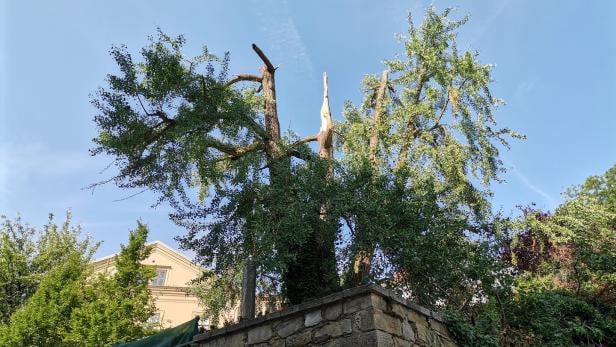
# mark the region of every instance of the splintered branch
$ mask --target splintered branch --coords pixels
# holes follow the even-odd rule
[[[252,46],[253,49],[256,53],[261,59],[264,63],[267,68],[270,72],[273,72],[275,69],[273,65],[267,57],[263,52],[257,45],[253,43]]]
[[[255,75],[247,74],[241,74],[235,76],[225,83],[226,86],[230,86],[236,83],[243,81],[249,81],[261,83],[263,78]]]
[[[325,72],[323,76],[324,91],[323,102],[320,114],[321,116],[321,125],[320,132],[318,136],[319,146],[319,154],[322,158],[333,159],[333,125],[329,103],[328,86],[328,80],[327,75]]]

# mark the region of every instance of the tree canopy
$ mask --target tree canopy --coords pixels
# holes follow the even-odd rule
[[[152,270],[140,264],[150,252],[145,243],[148,232],[146,227],[141,224],[129,236],[129,241],[116,258],[116,271],[113,275],[105,274],[93,275],[90,263],[91,257],[97,246],[89,238],[83,239],[79,227],[70,226],[70,214],[61,226],[56,225],[52,216],[41,232],[17,219],[13,221],[4,219],[1,231],[3,256],[0,266],[3,276],[12,275],[10,279],[1,282],[0,300],[3,304],[5,319],[0,325],[0,346],[109,346],[120,341],[136,339],[147,335],[151,331],[146,322],[155,310],[148,286],[149,281],[154,275]]]
[[[410,30],[403,40],[405,58],[386,61],[386,70],[380,79],[368,75],[364,82],[365,100],[359,107],[347,102],[342,122],[335,123],[329,110],[328,85],[325,77],[320,132],[312,136],[282,135],[277,107],[274,65],[256,44],[252,48],[264,64],[259,75],[239,74],[229,78],[229,53],[217,57],[204,48],[201,55],[189,59],[181,52],[186,39],[160,33],[141,52],[141,59],[135,60],[126,47],[113,47],[111,53],[120,70],[107,77],[108,87],[99,89],[92,102],[100,112],[95,118],[99,131],[92,154],[112,154],[120,171],[112,180],[121,187],[149,189],[174,208],[171,218],[188,232],[179,238],[183,246],[196,252],[198,260],[221,275],[251,258],[257,262],[262,283],[268,282],[270,288],[281,288],[292,304],[336,290],[341,285],[354,285],[382,277],[372,259],[381,257],[380,267],[397,272],[397,278],[418,281],[429,273],[418,269],[430,263],[414,245],[424,242],[426,246],[447,243],[462,254],[479,246],[464,235],[486,219],[490,181],[497,180],[502,167],[498,157],[498,146],[517,133],[495,127],[493,111],[501,102],[489,93],[491,66],[479,63],[477,52],[457,52],[456,31],[467,20],[450,20],[451,9],[439,14],[431,8],[417,29],[410,21]],[[342,266],[346,274],[341,282],[338,271]],[[306,144],[317,141],[318,151]]]
[[[589,177],[583,184],[572,187],[564,193],[564,202],[552,212],[542,211],[533,206],[524,208],[522,216],[514,220],[503,221],[504,230],[500,260],[507,266],[512,286],[502,287],[500,297],[494,296],[485,304],[476,305],[476,309],[466,312],[467,316],[461,320],[452,319],[452,325],[463,345],[474,346],[496,345],[511,346],[610,346],[616,343],[616,210],[612,199],[616,194],[616,165],[602,175]],[[463,321],[472,321],[474,325],[459,324]]]
[[[552,213],[527,208],[522,219],[509,219],[493,213],[490,204],[491,186],[500,180],[504,170],[499,151],[523,135],[497,125],[496,114],[503,101],[491,94],[492,65],[481,62],[478,52],[458,50],[457,35],[468,19],[452,19],[452,9],[439,12],[430,7],[418,27],[409,18],[409,31],[399,37],[403,53],[385,62],[384,72],[364,77],[361,102],[346,101],[341,118],[333,117],[329,104],[329,87],[326,74],[320,113],[319,131],[311,135],[281,132],[277,103],[274,63],[256,44],[251,47],[262,63],[259,75],[230,73],[230,54],[214,55],[205,48],[198,57],[184,57],[185,37],[171,37],[159,31],[135,59],[126,46],[115,47],[110,51],[119,68],[91,100],[99,112],[94,119],[99,130],[92,153],[112,155],[119,172],[109,180],[121,187],[155,191],[158,201],[172,206],[171,219],[187,231],[176,238],[184,248],[195,251],[197,261],[209,269],[195,290],[215,311],[239,297],[234,291],[239,281],[238,272],[247,264],[255,263],[260,291],[275,294],[294,304],[346,287],[369,282],[380,283],[425,306],[449,312],[451,327],[462,345],[554,345],[611,343],[613,334],[613,242],[614,170],[569,190],[566,201]],[[558,331],[558,336],[547,336],[544,331]],[[219,290],[207,289],[220,284]]]

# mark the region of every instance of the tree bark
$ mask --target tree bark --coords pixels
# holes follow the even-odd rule
[[[256,265],[253,259],[248,259],[244,267],[243,273],[242,284],[242,288],[240,314],[240,320],[247,320],[255,318],[255,309],[256,287]]]
[[[411,119],[408,120],[403,138],[403,142],[399,154],[395,168],[397,170],[401,168],[407,160],[408,156],[413,140],[418,136],[420,132],[416,127],[414,121],[415,121],[414,117],[417,115],[411,115]],[[426,82],[428,81],[429,77],[426,71],[422,70],[420,73],[419,79],[414,95],[414,104],[418,104],[421,99],[421,93]]]
[[[319,222],[315,224],[312,232],[303,243],[297,246],[295,261],[289,267],[286,278],[288,298],[292,304],[297,304],[309,299],[319,297],[330,293],[339,289],[334,243],[336,235],[330,227],[327,216],[328,212],[328,202],[324,201],[320,208]],[[319,157],[327,161],[328,168],[322,180],[329,180],[333,178],[333,167],[331,161],[334,157],[333,142],[333,123],[329,105],[328,84],[327,75],[324,74],[324,96],[320,114],[321,126],[319,133],[316,137],[319,144]]]
[[[378,152],[380,139],[379,134],[380,127],[382,126],[382,120],[385,115],[385,107],[384,103],[388,80],[388,70],[384,70],[382,74],[379,86],[377,90],[374,110],[373,115],[373,121],[369,145],[369,158],[373,175],[378,175],[379,171],[379,163]],[[347,279],[348,285],[353,286],[359,285],[366,281],[370,274],[372,261],[374,250],[370,249],[368,250],[358,250],[356,253],[352,263],[352,269],[350,269],[350,275]],[[357,229],[361,232],[362,226]]]
[[[387,88],[388,78],[388,70],[384,70],[382,74],[379,87],[377,91],[376,99],[373,118],[373,125],[371,131],[370,144],[370,160],[373,170],[378,170],[378,157],[379,135],[379,130],[381,126],[382,121],[381,120],[385,112],[384,106],[384,102],[385,92]]]

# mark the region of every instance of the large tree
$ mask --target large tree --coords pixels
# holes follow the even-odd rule
[[[331,118],[326,101],[322,112],[323,126],[320,134],[299,139],[282,136],[278,117],[274,66],[258,46],[252,47],[263,63],[260,75],[238,75],[228,79],[228,53],[222,58],[215,57],[205,49],[202,55],[187,60],[182,54],[183,37],[172,38],[160,33],[149,46],[142,50],[143,62],[135,62],[125,47],[114,47],[111,52],[120,68],[120,74],[108,76],[109,88],[99,90],[93,103],[101,112],[95,119],[100,131],[93,154],[106,153],[114,156],[121,172],[113,179],[121,187],[142,187],[158,192],[161,200],[169,202],[175,209],[174,220],[189,229],[189,234],[182,240],[185,246],[196,250],[198,256],[219,272],[253,258],[262,268],[261,272],[281,274],[291,302],[300,302],[307,296],[319,295],[325,288],[336,288],[337,282],[332,237],[321,237],[326,218],[318,219],[320,207],[315,211],[301,202],[307,198],[310,202],[319,200],[300,186],[307,180],[317,181],[312,177],[298,178],[300,171],[307,172],[300,163],[292,161],[291,157],[316,160],[304,143],[319,140],[324,158],[331,159]],[[241,82],[257,83],[258,89],[236,87]],[[199,195],[200,199],[192,199],[192,195]]]
[[[144,224],[139,223],[137,228],[129,233],[128,243],[121,246],[121,250],[115,258],[115,271],[113,275],[101,274],[92,277],[81,285],[80,304],[71,311],[68,331],[64,337],[64,343],[82,346],[107,346],[123,341],[132,341],[144,337],[153,330],[148,327],[147,321],[156,311],[153,298],[148,287],[151,279],[156,275],[153,268],[141,264],[150,254],[151,248],[146,245],[148,230]]]
[[[95,248],[89,239],[81,240],[80,228],[71,226],[69,217],[60,227],[51,218],[41,233],[29,227],[19,219],[5,222],[5,231],[11,233],[19,232],[21,244],[34,245],[27,248],[40,250],[28,255],[26,263],[35,265],[19,267],[28,269],[15,272],[8,282],[2,282],[4,290],[0,299],[11,311],[8,318],[0,324],[0,346],[108,346],[116,342],[137,339],[146,335],[151,331],[146,322],[154,311],[153,301],[147,284],[154,275],[153,270],[140,263],[149,255],[149,249],[145,244],[148,229],[140,223],[136,230],[130,233],[129,241],[116,258],[116,273],[92,275],[90,261]],[[10,254],[1,265],[9,267],[9,271],[16,268],[18,254]]]
[[[499,145],[508,146],[507,138],[522,136],[512,131],[495,127],[494,111],[503,102],[492,96],[490,89],[492,65],[479,63],[477,52],[457,50],[457,31],[468,19],[450,20],[450,8],[439,14],[433,9],[429,9],[421,25],[417,28],[409,18],[409,32],[400,38],[405,54],[400,58],[385,61],[386,69],[380,76],[367,75],[364,81],[365,98],[358,107],[349,102],[345,107],[345,120],[340,125],[341,131],[340,142],[346,168],[358,172],[365,171],[371,178],[358,187],[357,211],[349,213],[354,239],[350,281],[357,283],[367,280],[370,273],[375,249],[380,249],[389,254],[399,253],[385,246],[386,238],[395,238],[394,247],[403,238],[409,239],[435,228],[429,226],[438,219],[437,215],[428,217],[432,212],[447,213],[450,221],[457,220],[462,223],[455,232],[459,240],[453,244],[460,245],[464,238],[461,233],[487,220],[490,214],[489,200],[490,183],[498,180],[503,167],[499,157]],[[410,210],[399,213],[387,212],[403,208],[401,202],[421,199],[426,203],[438,204],[429,211]],[[409,244],[404,250],[416,252],[418,247]]]
[[[489,93],[491,66],[480,64],[476,52],[457,52],[455,31],[465,22],[449,20],[450,10],[438,14],[431,8],[419,28],[412,27],[404,41],[405,59],[387,61],[382,78],[366,77],[366,99],[360,106],[346,105],[344,122],[334,125],[329,104],[326,76],[319,133],[310,136],[282,135],[277,107],[275,76],[276,68],[259,47],[251,46],[263,64],[259,75],[241,74],[229,78],[229,54],[217,58],[206,50],[196,58],[183,57],[184,37],[172,38],[160,32],[141,52],[141,60],[135,61],[126,47],[114,47],[111,51],[120,71],[108,77],[108,86],[99,90],[92,103],[101,112],[94,118],[99,130],[92,153],[112,155],[120,172],[111,179],[120,187],[150,189],[173,208],[172,219],[189,231],[179,239],[184,247],[195,250],[198,260],[218,274],[255,262],[262,283],[269,281],[274,289],[280,281],[289,302],[295,303],[333,291],[341,284],[337,271],[347,265],[346,286],[370,281],[378,272],[372,261],[377,256],[384,260],[376,267],[390,270],[391,283],[423,283],[430,275],[428,254],[439,254],[427,248],[423,256],[418,248],[448,245],[435,251],[463,255],[482,246],[464,234],[481,225],[488,210],[489,183],[497,179],[501,167],[497,146],[509,135],[517,135],[506,129],[496,129],[492,111],[500,102]],[[436,284],[448,286],[466,275],[460,275]],[[453,257],[441,273],[455,268]],[[348,247],[334,247],[337,239]],[[317,141],[317,151],[306,144]],[[334,142],[335,125],[340,139]],[[466,258],[471,269],[475,260]],[[436,302],[440,294],[426,302]]]
[[[616,342],[616,207],[613,200],[616,195],[616,165],[602,175],[589,177],[583,184],[572,187],[565,192],[563,202],[552,212],[546,212],[532,206],[523,209],[521,217],[505,222],[504,245],[500,253],[503,263],[507,268],[511,285],[503,288],[500,296],[490,292],[483,300],[474,302],[472,309],[452,314],[450,326],[461,346],[613,346]]]
[[[7,323],[11,315],[24,304],[35,292],[43,279],[50,270],[65,262],[72,253],[89,254],[95,247],[90,239],[80,240],[80,228],[71,226],[71,216],[69,212],[61,225],[56,224],[53,215],[49,215],[48,222],[40,231],[21,220],[20,216],[13,220],[2,217],[0,228],[0,323]]]

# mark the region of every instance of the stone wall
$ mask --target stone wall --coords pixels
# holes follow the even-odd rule
[[[441,316],[437,313],[399,298],[388,291],[376,285],[367,285],[336,293],[319,299],[298,305],[254,319],[220,329],[209,331],[196,336],[191,346],[208,347],[231,346],[249,346],[253,347],[276,346],[285,347],[300,346],[433,346],[452,347],[456,346],[449,334]]]

